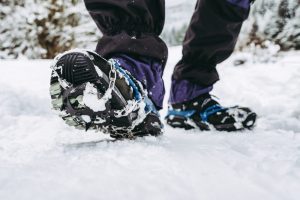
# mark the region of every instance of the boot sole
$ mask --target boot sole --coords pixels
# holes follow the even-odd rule
[[[63,110],[63,104],[61,95],[66,84],[67,86],[79,86],[85,83],[89,82],[97,85],[97,88],[101,91],[106,91],[109,86],[109,77],[106,75],[110,73],[111,67],[110,63],[106,60],[92,52],[85,53],[81,52],[70,52],[58,57],[51,79],[51,88],[56,87],[51,90],[52,103],[55,110]],[[111,125],[124,127],[124,129],[116,132],[110,130],[109,132],[113,138],[128,138],[141,137],[149,135],[154,136],[162,135],[162,131],[159,128],[146,126],[142,128],[142,124],[145,125],[145,122],[141,123],[139,131],[136,127],[131,135],[126,136],[126,127],[131,126],[127,122],[129,117],[121,117],[113,121],[115,122]],[[120,105],[119,107],[125,106],[128,102],[122,97],[133,98],[132,91],[128,88],[123,95],[118,89],[118,87],[114,87],[112,94],[112,99]],[[78,116],[73,116],[68,114],[60,116],[66,121],[66,123],[78,129],[85,129],[83,124],[78,120]],[[161,123],[158,117],[154,121],[153,116],[148,115],[145,120]],[[117,79],[115,84],[124,86],[124,82]],[[67,81],[65,85],[61,83],[59,79]],[[101,66],[101,69],[97,66]],[[130,114],[133,116],[134,113]]]
[[[172,118],[168,117],[166,119],[167,124],[172,127],[175,128],[181,128],[187,130],[195,129],[199,129],[203,131],[211,130],[210,126],[206,123],[200,122],[196,122],[195,120],[186,118],[181,116],[172,116]],[[233,124],[212,125],[216,130],[221,131],[231,132],[245,130],[245,129],[252,130],[254,126],[256,121],[257,115],[254,113],[250,113],[242,124],[242,127],[238,127],[238,128]]]

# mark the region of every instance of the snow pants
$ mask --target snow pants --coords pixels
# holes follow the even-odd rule
[[[181,81],[188,81],[185,87],[194,88],[195,91],[188,91],[185,95],[171,94],[171,103],[175,103],[186,100],[203,92],[209,91],[214,83],[220,79],[215,66],[229,57],[233,51],[243,22],[248,16],[250,8],[251,0],[198,0],[183,43],[183,55],[181,59],[175,67],[173,75],[174,92],[178,92],[182,86]],[[165,16],[165,0],[84,0],[88,10],[103,35],[98,44],[96,51],[101,55],[105,57],[110,57],[116,54],[135,55],[147,57],[161,62],[161,72],[164,69],[168,55],[168,50],[166,45],[159,37],[164,26]]]

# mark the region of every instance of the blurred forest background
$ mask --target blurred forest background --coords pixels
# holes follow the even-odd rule
[[[30,59],[49,58],[53,58],[57,53],[74,48],[83,48],[94,49],[101,34],[87,12],[83,3],[81,0],[0,0],[0,59],[10,59],[26,57]],[[236,50],[245,51],[250,47],[261,48],[269,48],[270,44],[274,45],[282,51],[295,50],[300,50],[300,0],[257,0],[252,8],[249,19],[244,25],[242,31]],[[170,46],[180,45],[182,41],[196,2],[196,0],[166,0],[167,15],[165,28],[161,36],[167,43]]]

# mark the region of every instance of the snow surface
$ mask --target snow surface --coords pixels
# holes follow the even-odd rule
[[[46,200],[61,199],[65,200],[134,199],[190,199],[210,200],[215,199],[298,200],[300,195],[300,55],[298,51],[286,54],[273,63],[263,64],[249,62],[239,67],[233,67],[234,59],[241,55],[235,55],[219,67],[221,81],[215,85],[214,94],[220,98],[223,104],[230,105],[239,104],[252,107],[259,115],[258,125],[254,130],[235,133],[227,133],[188,131],[166,127],[166,133],[160,138],[150,137],[129,141],[108,142],[109,137],[100,133],[79,131],[69,127],[50,110],[49,84],[50,72],[50,61],[38,60],[0,61],[0,200],[26,200],[39,199]],[[170,76],[174,66],[180,56],[180,47],[170,49],[170,59],[165,72],[166,87],[170,88]],[[161,114],[166,114],[166,108]]]

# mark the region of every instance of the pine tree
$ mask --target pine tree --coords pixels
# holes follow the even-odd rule
[[[99,36],[97,30],[96,26],[89,17],[87,11],[83,7],[83,3],[79,0],[31,0],[21,1],[15,0],[11,1],[5,0],[0,0],[6,8],[1,8],[0,46],[1,53],[0,58],[16,58],[20,56],[25,56],[29,58],[52,58],[58,53],[72,48],[79,47],[85,48],[90,41],[95,43]],[[94,37],[84,37],[91,33],[85,30],[89,30],[93,31]],[[90,28],[86,27],[82,28],[83,24],[90,26]],[[86,23],[87,18],[91,23]],[[84,44],[81,40],[87,40]],[[80,30],[76,28],[81,26]],[[85,11],[84,15],[81,10]]]
[[[261,0],[255,2],[254,6],[252,7],[249,19],[244,25],[240,39],[238,43],[238,48],[241,49],[246,47],[251,43],[255,44],[263,47],[264,41],[269,41],[280,46],[281,50],[298,49],[300,45],[299,40],[300,24],[299,26],[300,18],[300,14],[298,14],[299,10],[300,2],[299,0],[283,0],[279,1],[269,0]]]
[[[283,50],[294,49],[299,50],[300,48],[300,6],[298,5],[292,10],[293,12],[292,13],[293,17],[292,20],[289,20],[284,27],[283,31],[278,35],[277,40],[281,45]]]
[[[270,21],[269,21],[268,25],[265,28],[264,32],[266,39],[272,40],[274,41],[280,32],[282,32],[283,29],[286,22],[286,17],[288,10],[288,5],[287,0],[283,0],[273,7],[272,8],[272,14],[270,19],[274,19]]]
[[[84,3],[81,1],[76,7],[76,11],[79,16],[80,14],[80,18],[79,25],[73,28],[74,33],[75,35],[75,39],[74,37],[75,42],[74,46],[77,48],[91,49],[94,50],[99,39],[101,38],[102,34],[89,14],[85,7]]]

